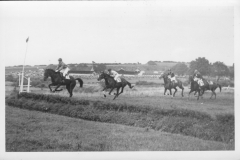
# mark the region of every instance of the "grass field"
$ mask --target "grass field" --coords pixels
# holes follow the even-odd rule
[[[73,118],[34,111],[30,111],[6,106],[6,151],[16,152],[27,151],[45,151],[49,152],[54,151],[179,151],[186,150],[184,151],[205,150],[233,150],[232,145],[219,142],[202,140],[201,139],[185,136],[174,134],[165,133],[160,131],[149,130],[142,128],[121,125],[86,121]]]
[[[109,124],[101,122],[93,122],[56,115],[25,110],[6,106],[6,129],[7,151],[92,151],[109,150],[113,151],[142,150],[234,150],[234,143],[227,143],[205,140],[192,137],[163,132],[160,130],[154,130],[150,128],[142,128],[117,124]],[[80,100],[82,99],[101,102],[105,104],[112,103],[120,105],[125,105],[147,106],[151,108],[176,110],[179,109],[186,109],[207,114],[214,118],[220,114],[234,114],[234,89],[229,89],[223,88],[222,92],[217,91],[217,99],[213,100],[208,98],[212,95],[208,92],[204,93],[204,98],[197,101],[193,94],[188,101],[187,95],[189,87],[185,87],[185,97],[180,97],[180,91],[177,92],[176,97],[167,96],[163,96],[163,86],[136,86],[131,90],[127,87],[123,94],[119,96],[116,100],[112,100],[113,96],[107,96],[107,98],[103,98],[100,85],[96,84],[86,83],[83,88],[76,87],[74,91],[74,95],[72,99]],[[52,95],[59,95],[65,97],[69,96],[66,90],[58,93],[50,93],[49,89],[31,88],[31,93],[40,93]],[[6,95],[10,95],[13,90],[11,83],[6,83],[5,91]],[[52,128],[60,128],[60,131],[52,132]],[[37,126],[43,129],[38,129],[33,126]],[[165,118],[165,123],[170,120]],[[177,123],[176,119],[171,123]],[[41,135],[36,137],[32,135]],[[26,149],[21,150],[22,147]],[[31,137],[29,140],[27,137]]]

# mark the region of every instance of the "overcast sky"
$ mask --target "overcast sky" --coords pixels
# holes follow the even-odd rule
[[[1,20],[0,29],[1,35],[0,40],[1,52],[5,57],[5,66],[14,65],[22,65],[24,61],[24,57],[26,50],[26,40],[29,35],[29,39],[26,60],[26,64],[33,65],[58,63],[58,58],[62,58],[65,63],[89,63],[93,61],[101,63],[106,62],[131,63],[145,63],[150,60],[165,61],[180,61],[189,62],[199,57],[205,57],[211,62],[221,61],[228,65],[234,64],[234,7],[225,5],[198,5],[191,6],[165,5],[155,2],[138,2],[134,1],[132,2],[61,2],[53,3],[47,2],[25,3],[3,3],[0,6],[0,16]]]

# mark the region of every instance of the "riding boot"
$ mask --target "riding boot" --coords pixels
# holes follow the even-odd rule
[[[62,83],[65,83],[65,78],[62,73]]]

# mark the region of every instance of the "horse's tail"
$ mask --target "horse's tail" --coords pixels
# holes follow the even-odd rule
[[[221,93],[221,88],[222,88],[220,84],[217,84],[218,88],[219,87]]]
[[[131,89],[135,86],[131,86],[131,82],[130,84],[127,80],[126,82],[130,89]]]
[[[80,84],[80,87],[83,87],[83,82],[81,78],[76,78],[76,81],[77,79]]]

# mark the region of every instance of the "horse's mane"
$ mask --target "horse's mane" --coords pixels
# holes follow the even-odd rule
[[[50,68],[46,68],[48,69],[45,69],[45,71],[50,71],[55,72],[55,70]]]
[[[114,78],[112,77],[108,74],[104,72],[101,73],[103,74],[110,78]]]
[[[48,69],[45,69],[45,73],[46,71],[56,74],[60,72],[55,72],[55,70],[50,68],[46,68]]]

